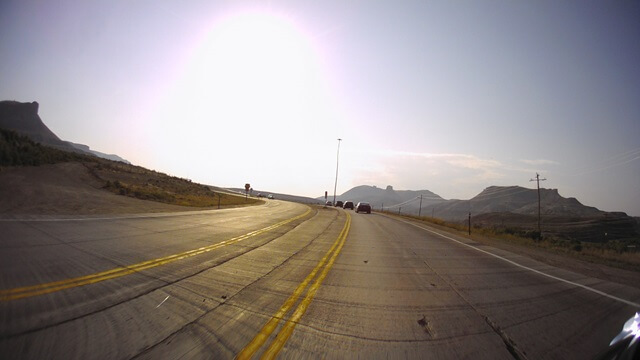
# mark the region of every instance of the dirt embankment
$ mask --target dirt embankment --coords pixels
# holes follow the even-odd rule
[[[105,184],[94,175],[90,173],[86,165],[77,161],[47,165],[19,167],[6,167],[0,169],[0,215],[40,215],[119,214],[203,210],[207,208],[180,206],[138,199],[126,196],[118,195],[104,189]]]

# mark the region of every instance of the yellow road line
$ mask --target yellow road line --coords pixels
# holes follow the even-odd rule
[[[322,282],[328,273],[341,250],[348,234],[350,227],[351,219],[350,215],[346,213],[347,219],[341,232],[336,240],[331,247],[316,266],[302,282],[298,286],[282,306],[271,318],[254,338],[236,357],[238,359],[250,359],[268,339],[279,323],[285,316],[287,312],[291,309],[307,286],[321,269],[323,270],[314,283],[309,289],[305,297],[298,306],[293,315],[286,323],[267,350],[263,353],[263,358],[272,358],[276,356],[291,334],[296,324],[305,312]]]
[[[102,272],[74,278],[35,285],[4,290],[0,290],[0,301],[8,301],[50,293],[69,288],[91,284],[123,276],[169,263],[201,254],[229,245],[236,243],[272,230],[308,215],[312,211],[308,208],[306,212],[298,216],[285,220],[264,228],[227,240],[211,245],[164,257],[150,260],[124,267],[119,267]]]
[[[262,359],[271,359],[275,358],[292,333],[296,325],[303,316],[314,297],[317,291],[333,265],[344,244],[350,228],[350,216],[347,212],[347,223],[345,224],[346,230],[341,238],[340,243],[322,272],[311,287],[308,289],[306,297],[300,303],[291,317],[278,334],[264,354],[263,353]]]

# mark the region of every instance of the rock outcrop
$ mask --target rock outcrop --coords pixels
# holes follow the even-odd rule
[[[0,128],[11,130],[17,133],[28,137],[35,142],[61,150],[91,155],[111,160],[129,163],[128,161],[116,155],[111,154],[107,154],[90,149],[88,145],[77,144],[62,140],[46,126],[38,114],[39,105],[36,101],[29,103],[23,103],[15,101],[0,101]]]
[[[0,101],[0,128],[11,130],[28,137],[34,141],[42,144],[58,148],[63,150],[74,151],[78,152],[72,147],[53,133],[43,122],[38,114],[39,106],[38,102],[22,103],[14,101]]]

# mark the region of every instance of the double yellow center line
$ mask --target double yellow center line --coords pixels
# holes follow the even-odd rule
[[[262,359],[273,359],[280,351],[292,333],[296,325],[304,314],[315,295],[318,289],[327,275],[340,252],[345,242],[350,228],[351,220],[350,214],[346,212],[346,222],[339,236],[321,260],[309,274],[298,286],[281,307],[262,328],[249,344],[237,355],[236,359],[250,359],[262,346],[268,339],[274,331],[280,322],[295,304],[302,293],[311,281],[316,277],[315,281],[307,290],[306,295],[286,322],[269,346],[262,355]],[[321,273],[316,278],[317,273]]]
[[[308,208],[307,211],[300,215],[277,223],[267,227],[227,240],[211,245],[188,251],[164,257],[150,260],[124,267],[119,267],[106,271],[84,276],[46,283],[36,285],[3,290],[0,290],[0,301],[8,301],[40,295],[55,292],[66,289],[95,283],[124,276],[137,272],[201,254],[229,245],[233,244],[275,229],[286,224],[305,217],[312,211]]]

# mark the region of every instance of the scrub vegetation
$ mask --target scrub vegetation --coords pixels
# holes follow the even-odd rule
[[[20,135],[13,131],[4,129],[0,129],[0,166],[34,166],[73,161],[91,161],[93,156],[86,155],[79,153],[65,151],[42,145],[33,141],[27,137]]]
[[[176,205],[195,207],[218,207],[241,206],[263,202],[260,200],[233,195],[213,190],[207,186],[195,183],[190,180],[169,175],[137,166],[100,158],[90,155],[65,151],[42,145],[12,131],[0,129],[0,167],[6,167],[35,166],[68,162],[77,162],[82,164],[92,176],[102,184],[103,189],[118,195]]]
[[[403,215],[384,211],[388,214],[420,221],[443,230],[449,231],[483,243],[489,243],[497,241],[502,243],[532,248],[568,256],[589,262],[602,264],[628,270],[640,272],[640,237],[610,240],[601,242],[591,242],[565,239],[551,235],[545,235],[543,227],[542,236],[536,231],[512,228],[481,227],[472,223],[471,236],[468,235],[468,225],[460,223],[448,222],[438,218]]]

